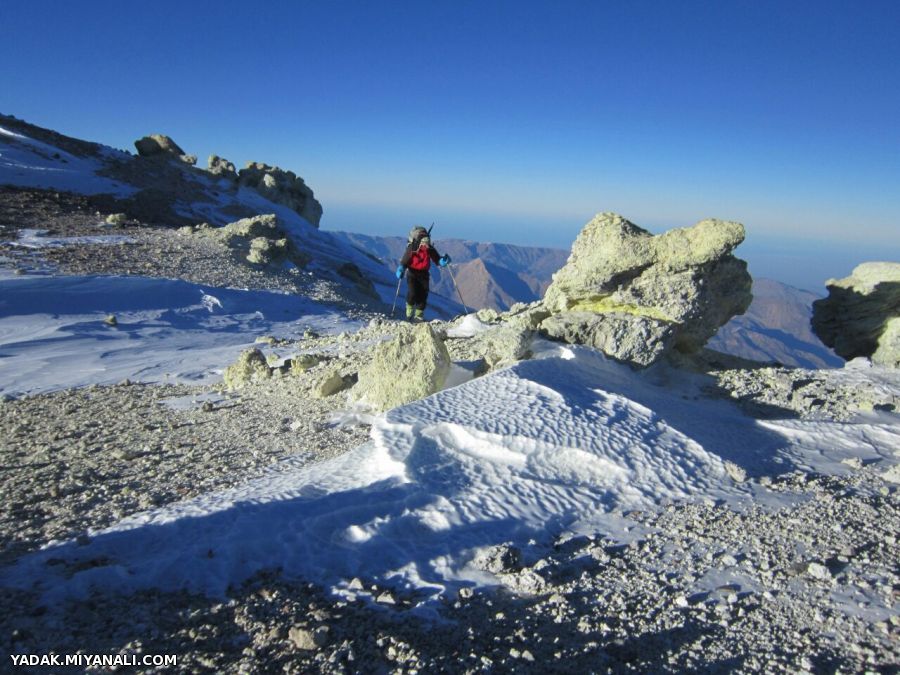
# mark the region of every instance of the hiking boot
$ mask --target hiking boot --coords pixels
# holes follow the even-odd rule
[[[409,321],[413,321],[415,309],[413,305],[410,304],[406,304],[406,319]]]

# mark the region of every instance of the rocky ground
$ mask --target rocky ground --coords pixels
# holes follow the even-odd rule
[[[796,472],[760,479],[760,490],[798,495],[791,507],[774,510],[757,507],[738,513],[718,503],[672,504],[657,512],[626,514],[633,523],[626,543],[595,537],[536,543],[526,551],[499,548],[481,564],[498,578],[496,587],[445,598],[431,614],[411,609],[417,598],[371,586],[370,580],[347,580],[372,591],[373,602],[343,601],[310,584],[267,569],[222,598],[152,591],[47,605],[30,592],[1,590],[0,649],[4,654],[173,654],[179,657],[177,672],[729,672],[897,672],[900,661],[900,567],[898,478],[875,465],[856,465],[846,478]],[[365,357],[364,349],[392,326],[361,310],[356,318],[374,319],[359,336],[303,337],[290,347],[318,356],[310,368],[226,391],[220,387],[124,384],[32,396],[0,403],[0,565],[55,539],[84,537],[87,527],[100,528],[137,511],[240,483],[287,457],[314,462],[343,452],[367,439],[366,424],[336,425],[332,413],[349,405],[341,395],[321,398],[320,386],[330,373],[350,374]],[[134,274],[183,278],[199,283],[302,292],[329,302],[340,290],[299,273],[254,271],[213,240],[130,223],[110,227],[91,200],[40,191],[2,195],[0,240],[11,239],[17,226],[42,228],[54,235],[126,233],[134,242],[115,247],[78,246],[27,253],[7,245],[0,252],[8,267],[53,269],[72,274]],[[845,410],[811,404],[831,385],[785,370],[787,375],[721,368],[717,395],[730,395],[749,408],[839,419]],[[470,344],[447,342],[454,359],[475,358]],[[863,397],[859,406],[887,410],[897,402]],[[715,579],[726,574],[742,583],[715,584]],[[788,384],[762,387],[767,378]]]

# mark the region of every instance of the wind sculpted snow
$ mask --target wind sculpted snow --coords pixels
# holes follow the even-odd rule
[[[219,379],[224,365],[229,363],[258,336],[265,334],[283,336],[301,333],[307,326],[323,332],[337,332],[359,326],[335,311],[304,298],[269,292],[206,287],[182,281],[136,277],[77,277],[31,276],[0,279],[0,395],[32,394],[91,384],[112,384],[127,378],[145,382],[201,382]],[[115,327],[104,321],[111,314],[117,318]]]

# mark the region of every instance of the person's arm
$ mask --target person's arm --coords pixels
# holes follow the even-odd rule
[[[441,256],[436,250],[435,248],[430,248],[430,257],[433,262],[437,263],[440,267],[444,267],[449,264],[451,260],[449,255],[445,255]]]
[[[429,247],[429,256],[433,263],[439,263],[441,256],[434,247]]]
[[[405,251],[400,260],[400,265],[403,267],[408,267],[413,251],[410,245],[408,245]]]

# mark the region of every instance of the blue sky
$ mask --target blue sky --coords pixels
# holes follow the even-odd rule
[[[203,162],[213,152],[242,165],[251,160],[276,164],[301,174],[324,205],[323,228],[403,235],[413,222],[437,222],[436,235],[566,248],[594,212],[614,210],[654,232],[712,217],[743,221],[749,237],[737,252],[751,263],[751,272],[818,291],[827,277],[845,275],[862,260],[900,258],[900,2],[866,2],[438,2],[44,2],[4,3],[0,17],[0,111],[72,135],[132,150],[134,140],[147,133],[166,133]]]

